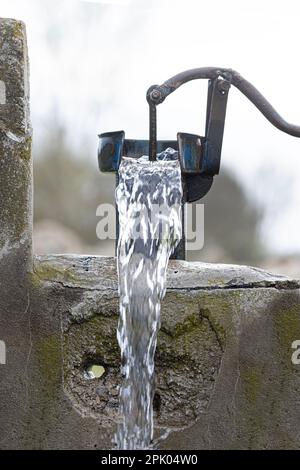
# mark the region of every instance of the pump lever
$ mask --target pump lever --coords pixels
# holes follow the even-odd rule
[[[147,93],[147,101],[152,108],[151,115],[155,116],[154,108],[165,100],[167,96],[175,91],[182,85],[192,80],[201,79],[206,79],[213,80],[221,78],[238,88],[257,108],[266,118],[270,122],[278,129],[292,136],[300,137],[300,126],[289,123],[283,119],[280,115],[261,93],[250,82],[245,79],[237,72],[231,69],[216,67],[204,67],[189,70],[182,72],[170,78],[161,85],[155,85],[150,87]],[[151,135],[151,125],[150,127],[150,152],[152,149],[151,159],[155,159],[154,153],[155,147],[154,139],[156,139],[153,132]],[[152,130],[155,128],[152,123]]]

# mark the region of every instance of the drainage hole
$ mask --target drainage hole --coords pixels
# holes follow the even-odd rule
[[[99,379],[100,378],[106,373],[105,369],[102,365],[98,364],[90,364],[84,371],[84,378],[87,380]]]

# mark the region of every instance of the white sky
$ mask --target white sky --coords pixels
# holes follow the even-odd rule
[[[128,137],[147,138],[148,114],[145,93],[150,85],[161,82],[179,72],[191,68],[211,65],[235,68],[258,88],[286,120],[300,124],[300,98],[296,81],[300,73],[299,49],[300,39],[300,2],[296,0],[253,0],[246,3],[236,0],[183,0],[107,0],[103,2],[68,0],[0,0],[0,16],[22,19],[27,25],[31,71],[32,114],[36,146],[42,138],[50,114],[57,113],[68,129],[71,141],[75,146],[84,141],[90,150],[91,158],[96,158],[97,132],[124,129]],[[298,215],[300,206],[300,140],[286,135],[275,129],[236,89],[230,89],[222,158],[222,164],[230,168],[244,183],[252,196],[267,205],[268,213],[263,232],[269,246],[281,252],[300,251],[300,220]],[[175,138],[177,131],[203,133],[206,101],[206,83],[197,81],[186,85],[167,99],[159,109],[159,138]]]

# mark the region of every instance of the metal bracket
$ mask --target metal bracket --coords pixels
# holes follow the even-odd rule
[[[202,173],[213,176],[218,174],[220,169],[220,163],[224,130],[228,95],[231,83],[226,80],[215,79],[213,80],[209,80],[208,91],[205,139],[205,148],[203,162],[201,170]]]

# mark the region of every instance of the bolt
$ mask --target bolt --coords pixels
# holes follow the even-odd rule
[[[155,102],[157,102],[161,99],[161,95],[162,96],[160,91],[156,89],[154,89],[150,94],[150,99]]]
[[[230,89],[230,82],[226,80],[220,80],[218,83],[218,88],[221,93],[224,94]]]

